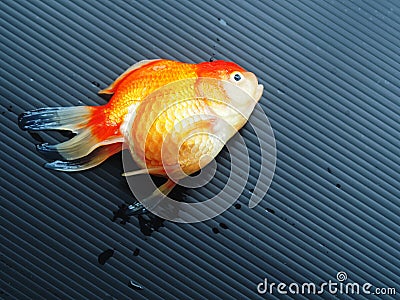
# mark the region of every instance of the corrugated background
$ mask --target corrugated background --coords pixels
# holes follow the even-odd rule
[[[1,117],[1,216],[0,299],[289,299],[292,295],[257,295],[257,284],[266,278],[272,283],[311,282],[317,284],[331,280],[336,282],[336,273],[343,270],[349,275],[346,282],[371,283],[374,287],[395,287],[400,294],[400,185],[399,181],[400,43],[400,2],[394,1],[150,1],[5,1],[0,3]],[[254,209],[247,208],[252,181],[235,206],[216,218],[202,223],[184,225],[167,222],[149,237],[143,234],[137,217],[125,225],[110,220],[120,204],[130,202],[132,197],[125,181],[120,175],[122,168],[120,154],[93,170],[75,174],[52,172],[41,167],[45,161],[35,150],[32,136],[17,127],[17,115],[26,110],[48,106],[94,105],[107,102],[95,93],[107,86],[129,66],[140,60],[159,57],[190,62],[206,61],[212,58],[231,60],[256,73],[266,88],[261,103],[271,122],[276,137],[278,156],[276,173],[271,187],[261,204]],[[379,299],[377,295],[332,295],[326,292],[319,296],[295,296],[299,298]],[[257,153],[251,132],[246,128],[242,131],[252,151],[252,174],[257,174]],[[182,191],[189,197],[202,201],[217,189],[211,184],[199,191]],[[222,171],[217,175],[224,180],[227,162],[223,154],[218,160]],[[129,285],[130,280],[144,287],[137,291]],[[114,249],[113,256],[100,264],[107,254]],[[50,142],[55,136],[41,135]]]

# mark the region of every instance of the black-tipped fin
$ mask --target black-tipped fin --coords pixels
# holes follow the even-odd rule
[[[89,120],[92,112],[90,107],[86,106],[79,106],[77,107],[68,107],[44,108],[33,110],[20,114],[18,120],[18,124],[21,129],[26,130],[38,131],[39,130],[69,130],[75,132],[84,127],[85,127]]]
[[[57,160],[53,162],[47,163],[45,165],[46,168],[59,171],[73,172],[77,171],[81,171],[89,169],[98,165],[105,161],[106,159],[122,150],[122,143],[116,143],[112,144],[103,146],[96,149],[88,155],[79,159],[69,161]]]

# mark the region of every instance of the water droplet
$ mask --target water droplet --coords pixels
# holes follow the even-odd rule
[[[138,256],[140,252],[140,249],[138,248],[136,248],[133,253],[134,256]]]
[[[277,93],[281,95],[284,95],[285,93],[283,90],[277,89]]]
[[[93,85],[97,87],[100,87],[100,84],[96,81],[93,81],[91,82],[92,84]]]
[[[114,252],[114,250],[112,249],[107,249],[98,256],[98,260],[99,264],[104,265],[107,261],[109,259],[113,256]]]
[[[213,233],[216,234],[220,233],[219,229],[215,227],[213,228],[212,229]]]
[[[213,53],[212,52],[211,58],[210,56],[209,62],[213,62],[215,59],[215,55],[217,54]]]
[[[266,211],[270,213],[275,214],[275,210],[274,210],[270,208],[266,208]]]
[[[228,226],[224,223],[220,223],[219,226],[224,229],[228,229]]]
[[[238,203],[233,206],[237,209],[241,209],[241,204]]]
[[[142,290],[145,288],[141,285],[136,283],[132,280],[130,280],[128,285],[132,288],[136,290]]]
[[[219,23],[223,26],[227,26],[227,22],[221,18],[218,18]]]

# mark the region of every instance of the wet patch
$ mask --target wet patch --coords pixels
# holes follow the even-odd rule
[[[149,236],[154,232],[159,230],[161,227],[165,227],[163,223],[165,220],[161,218],[150,213],[146,213],[138,216],[140,230],[144,235]]]
[[[275,214],[275,210],[274,210],[271,208],[266,208],[266,211],[270,213]]]
[[[241,209],[241,204],[237,203],[234,205],[235,209]]]
[[[99,83],[96,81],[92,81],[91,83],[93,86],[100,87],[100,83]]]
[[[138,256],[140,252],[140,250],[141,249],[137,248],[133,251],[133,256]]]
[[[114,254],[114,250],[112,249],[107,249],[98,256],[98,260],[99,264],[104,265]]]
[[[226,230],[227,228],[228,230],[228,226],[224,223],[220,223],[219,225],[221,228]]]

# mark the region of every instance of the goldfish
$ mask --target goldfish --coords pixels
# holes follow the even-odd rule
[[[47,143],[37,144],[37,151],[56,159],[44,165],[48,168],[60,171],[81,171],[97,166],[113,155],[124,149],[128,149],[140,170],[125,172],[125,176],[145,173],[166,177],[173,176],[178,180],[198,171],[216,157],[226,143],[247,121],[263,92],[263,86],[252,72],[247,71],[235,63],[219,60],[194,64],[162,59],[140,61],[129,68],[110,85],[98,93],[113,95],[107,104],[98,106],[88,106],[41,108],[22,113],[19,117],[18,122],[21,129],[31,131],[54,130],[63,130],[72,131],[75,135],[69,140],[53,145]],[[168,180],[159,190],[165,195],[177,184],[175,180]]]

